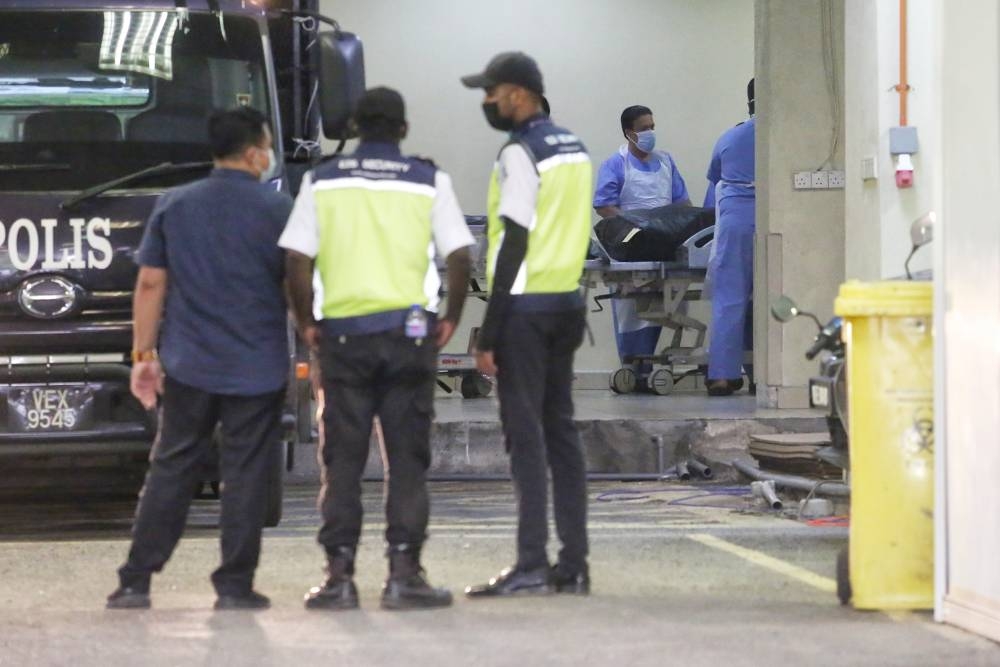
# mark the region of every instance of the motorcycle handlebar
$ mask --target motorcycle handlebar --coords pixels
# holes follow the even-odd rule
[[[820,333],[817,337],[814,343],[805,354],[806,359],[812,361],[821,351],[827,347],[830,338],[824,333]]]

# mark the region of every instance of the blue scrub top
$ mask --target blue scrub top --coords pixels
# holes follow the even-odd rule
[[[718,140],[713,151],[707,175],[709,186],[706,194],[704,207],[712,207],[716,206],[715,196],[716,185],[720,180],[732,183],[752,183],[755,179],[755,117],[751,117],[748,121],[741,123],[725,132]],[[746,188],[724,186],[722,194],[723,198],[727,196],[753,195],[753,190]]]
[[[597,183],[593,203],[594,208],[619,205],[621,192],[624,185],[624,159],[621,154],[617,152],[602,163],[598,171]],[[663,156],[669,161],[672,171],[671,201],[675,203],[689,198],[686,185],[673,158],[668,153],[662,152]],[[629,160],[630,168],[646,172],[658,172],[663,166],[659,159],[651,159],[647,162],[640,161],[629,150],[626,155]]]

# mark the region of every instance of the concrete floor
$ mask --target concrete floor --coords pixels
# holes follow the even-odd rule
[[[606,389],[573,391],[577,420],[647,420],[668,419],[681,420],[700,419],[704,420],[799,419],[815,419],[818,413],[811,410],[768,409],[758,407],[756,397],[743,392],[727,397],[709,397],[702,391],[679,391],[668,396],[641,394],[617,395]],[[498,404],[494,396],[477,399],[462,399],[457,393],[449,395],[439,392],[435,404],[436,422],[474,422],[499,421]]]
[[[291,488],[282,525],[267,532],[257,587],[272,597],[273,609],[258,613],[212,613],[213,594],[207,578],[218,558],[214,501],[196,502],[187,535],[165,572],[154,580],[154,610],[139,612],[105,612],[102,599],[115,585],[114,571],[125,555],[133,499],[4,502],[0,507],[0,665],[435,665],[763,665],[1000,665],[1000,648],[988,641],[930,622],[929,615],[864,613],[839,606],[833,593],[833,558],[847,538],[844,527],[815,527],[754,509],[741,488],[605,483],[591,486],[592,569],[595,593],[587,599],[560,597],[472,602],[459,598],[453,608],[436,612],[387,613],[376,606],[385,565],[381,553],[380,487],[366,484],[367,525],[358,564],[363,610],[328,614],[304,611],[301,594],[320,579],[321,554],[315,543],[315,487]],[[513,500],[508,483],[434,484],[433,519],[424,561],[434,582],[460,592],[465,585],[482,581],[513,560]]]

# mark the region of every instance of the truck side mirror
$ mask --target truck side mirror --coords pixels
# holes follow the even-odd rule
[[[350,121],[355,106],[365,91],[364,63],[362,42],[355,34],[341,31],[320,33],[319,99],[323,133],[328,139],[345,140],[354,136]]]

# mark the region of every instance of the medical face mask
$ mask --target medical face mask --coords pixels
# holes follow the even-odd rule
[[[482,108],[487,121],[490,126],[499,131],[508,132],[512,130],[514,126],[514,122],[512,118],[507,118],[500,115],[497,101],[496,102],[483,103]]]
[[[261,173],[259,177],[260,182],[269,182],[277,173],[278,167],[276,155],[273,148],[268,148],[268,167],[263,171]]]
[[[646,153],[650,152],[655,148],[656,139],[655,130],[648,130],[636,132],[636,140],[633,142],[638,149]]]

